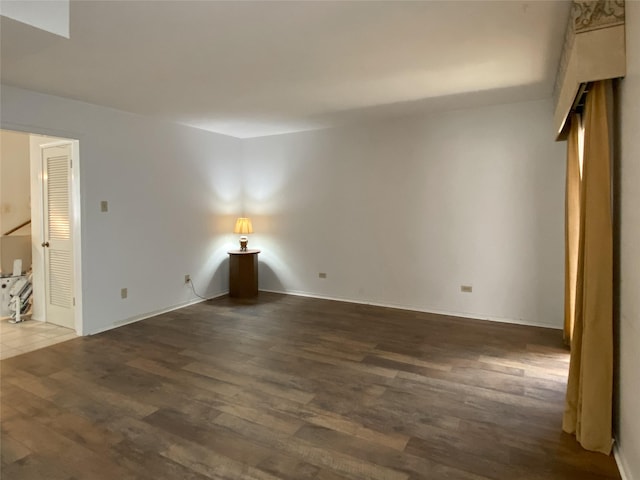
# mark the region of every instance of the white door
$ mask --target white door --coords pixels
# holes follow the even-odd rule
[[[46,321],[75,330],[74,321],[73,278],[73,253],[71,215],[71,160],[72,156],[71,143],[42,147],[43,174],[43,214],[44,221],[43,238],[45,281],[45,307]]]

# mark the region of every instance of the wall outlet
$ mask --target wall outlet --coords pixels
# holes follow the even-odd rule
[[[323,272],[319,272],[321,273],[318,273],[318,277],[322,279],[326,279],[327,278],[327,274]]]
[[[184,277],[184,283],[187,284],[191,282],[191,279],[189,274],[186,274]]]
[[[100,206],[101,212],[108,212],[108,201],[103,200],[103,201],[100,202]]]
[[[461,285],[460,288],[461,292],[468,293],[472,293],[472,286],[470,285]]]
[[[128,295],[128,289],[126,288],[121,288],[121,297],[122,299],[126,299]]]

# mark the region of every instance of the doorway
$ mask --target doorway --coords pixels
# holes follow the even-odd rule
[[[29,328],[21,328],[23,338],[15,345],[24,351],[30,344],[46,346],[55,342],[53,337],[58,337],[62,341],[82,333],[80,260],[79,141],[75,139],[47,136],[31,133],[2,130],[0,133],[19,140],[21,147],[18,157],[24,162],[26,158],[29,175],[27,186],[20,187],[29,191],[28,199],[15,202],[2,202],[3,224],[12,217],[3,213],[20,209],[24,217],[24,203],[28,204],[31,220],[26,232],[31,238],[31,279],[33,286],[33,296]],[[36,337],[37,343],[27,339],[27,330],[47,339]],[[3,328],[3,337],[14,335],[17,339],[17,333]],[[0,182],[4,187],[10,179],[0,177]],[[4,154],[2,161],[16,161]],[[10,166],[2,170],[16,170]],[[19,188],[15,185],[8,190]],[[29,270],[26,264],[24,270]]]
[[[73,287],[73,256],[71,188],[71,177],[73,142],[69,141],[57,141],[41,144],[39,155],[42,167],[42,241],[40,245],[43,249],[44,295],[44,309],[46,321],[53,324],[75,330]]]

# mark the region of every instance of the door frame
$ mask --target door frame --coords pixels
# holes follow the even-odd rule
[[[79,141],[71,139],[62,139],[58,137],[49,142],[39,144],[37,150],[39,168],[37,178],[39,185],[41,202],[40,203],[39,233],[42,238],[36,239],[32,237],[32,245],[35,247],[44,241],[44,203],[44,181],[43,177],[44,167],[43,152],[45,148],[69,145],[71,153],[70,192],[70,211],[73,269],[73,285],[72,289],[74,302],[73,309],[74,327],[77,334],[82,336],[82,316],[78,314],[82,308],[81,289],[77,288],[76,284],[81,281],[81,269],[77,267],[78,258],[76,250],[80,244],[80,229],[75,227],[80,220],[79,211],[76,207],[79,202],[79,190],[75,193],[77,183],[75,179],[80,178],[74,173],[79,162]],[[44,304],[43,312],[45,321],[47,321],[46,312],[46,286],[43,281],[42,289]],[[42,265],[42,278],[46,281],[47,276],[43,260]],[[32,215],[32,226],[34,224]]]
[[[72,141],[71,191],[72,221],[73,257],[74,280],[73,293],[75,299],[74,322],[76,334],[81,336],[85,334],[83,311],[82,253],[82,216],[80,143],[84,141],[84,135],[76,132],[71,132],[31,125],[18,124],[4,121],[0,117],[0,129],[10,130],[27,134],[52,137],[52,141]],[[40,148],[35,149],[30,139],[31,192],[32,200],[31,204],[32,228],[34,220],[39,222],[38,233],[40,237],[36,238],[32,233],[32,247],[33,253],[42,251],[40,246],[43,241],[41,229],[43,216],[42,193],[42,158]],[[39,265],[41,283],[34,287],[34,302],[37,298],[36,293],[36,287],[41,293],[40,301],[44,309],[44,264]],[[36,255],[33,254],[34,276],[36,267]],[[36,193],[39,197],[39,202],[32,201]],[[36,191],[34,182],[38,183],[40,191]]]

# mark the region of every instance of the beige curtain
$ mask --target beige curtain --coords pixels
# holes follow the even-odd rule
[[[576,304],[575,317],[563,428],[567,433],[575,433],[577,439],[584,448],[609,454],[612,446],[613,319],[612,308],[613,272],[610,157],[611,153],[608,98],[611,91],[611,81],[595,82],[587,95],[584,123],[584,150],[582,184],[580,199],[580,234],[576,286]]]
[[[564,340],[567,345],[571,344],[575,316],[576,298],[576,282],[578,270],[578,255],[580,232],[580,190],[581,180],[580,139],[581,119],[578,114],[574,114],[571,119],[571,124],[567,145],[565,204],[565,304],[564,327]]]

